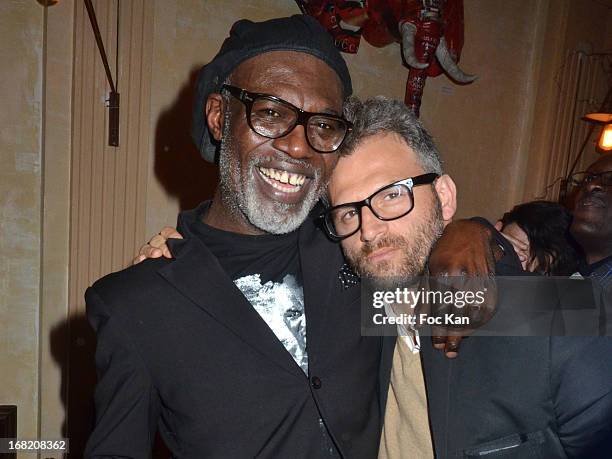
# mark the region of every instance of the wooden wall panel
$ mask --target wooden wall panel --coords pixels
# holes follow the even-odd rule
[[[98,0],[93,2],[113,76],[118,75],[116,85],[121,97],[119,147],[108,146],[108,109],[106,105],[109,88],[83,1],[75,2],[73,111],[71,190],[71,228],[69,306],[70,312],[70,353],[68,387],[68,423],[66,433],[71,439],[71,456],[79,458],[91,423],[91,388],[95,381],[93,358],[95,339],[84,317],[84,292],[96,279],[127,266],[144,240],[146,180],[150,147],[150,97],[153,12],[146,0]],[[117,54],[117,31],[118,35],[118,73],[115,65]]]
[[[66,368],[69,352],[68,292],[69,276],[70,181],[72,138],[72,83],[74,56],[74,2],[83,0],[64,0],[45,10],[45,34],[43,128],[43,206],[40,317],[40,358],[39,401],[40,438],[64,438],[62,430],[66,415],[65,410],[66,396],[65,389]],[[43,455],[44,459],[58,459],[60,455]]]

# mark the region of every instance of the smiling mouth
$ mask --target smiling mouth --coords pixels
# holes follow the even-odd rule
[[[263,180],[277,190],[287,193],[296,193],[301,190],[305,182],[308,177],[302,174],[295,173],[273,168],[257,167],[258,170]]]

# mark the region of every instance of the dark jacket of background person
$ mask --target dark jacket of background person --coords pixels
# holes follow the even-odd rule
[[[595,298],[598,306],[599,318],[599,324],[598,333],[601,335],[612,336],[612,255],[592,265],[588,265],[583,261],[579,267],[579,272],[582,276],[590,278],[593,282]]]
[[[330,242],[308,219],[299,229],[299,239],[306,313],[310,378],[306,376],[271,330],[221,268],[216,259],[190,229],[195,213],[191,211],[181,214],[178,229],[187,238],[172,245],[173,259],[150,260],[101,279],[87,291],[87,314],[98,336],[96,360],[100,378],[95,393],[96,427],[89,441],[86,457],[114,457],[146,458],[150,456],[151,443],[157,429],[174,456],[184,458],[329,458],[329,452],[321,448],[321,426],[318,419],[323,418],[342,457],[371,459],[377,456],[381,425],[378,386],[381,338],[360,336],[359,289],[342,290],[338,276],[343,260],[338,244]]]
[[[487,457],[491,459],[570,458],[612,458],[612,337],[497,337],[473,336],[462,341],[459,356],[453,360],[445,358],[443,353],[427,345],[422,346],[421,353],[428,401],[429,417],[435,454],[438,459]],[[504,245],[506,254],[496,265],[497,275],[519,275],[523,269],[511,246],[497,233],[497,240]],[[391,370],[388,352],[382,366],[384,372]],[[384,347],[393,349],[387,341]]]

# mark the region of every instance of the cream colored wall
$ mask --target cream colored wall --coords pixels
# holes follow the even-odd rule
[[[536,94],[534,99],[535,117],[531,132],[530,146],[526,158],[528,164],[525,174],[522,200],[527,201],[544,194],[546,188],[554,178],[548,178],[544,172],[549,167],[551,148],[553,143],[555,118],[558,108],[558,84],[559,74],[564,64],[567,50],[575,51],[579,49],[586,52],[612,52],[612,0],[550,0],[543,46],[542,60],[538,63],[540,68]],[[575,170],[582,170],[599,157],[594,147],[599,130],[596,130]],[[572,161],[578,152],[572,154]],[[576,119],[579,124],[584,122]]]
[[[609,28],[610,12],[612,8],[612,1],[608,0],[570,0],[569,11],[569,18],[567,30],[565,36],[565,46],[570,49],[581,43],[585,43],[592,52],[602,52],[606,50],[606,40],[609,45],[611,40],[608,34]]]
[[[427,83],[422,119],[431,130],[443,154],[447,171],[455,179],[459,192],[458,216],[481,215],[493,220],[519,200],[518,191],[522,185],[521,178],[524,174],[527,145],[531,131],[534,87],[540,50],[538,46],[546,13],[546,0],[466,0],[465,5],[465,44],[460,65],[467,71],[478,75],[478,80],[467,86],[456,86],[443,76]]]
[[[605,45],[605,49],[609,51],[610,50],[612,50],[612,2],[610,2],[610,9],[608,10],[607,19],[607,23],[605,36],[606,38]]]
[[[62,344],[51,340],[52,330],[66,319],[67,305],[70,138],[71,120],[72,37],[73,0],[65,0],[48,11],[35,1],[21,0],[10,2],[0,2],[0,59],[3,63],[0,73],[0,98],[4,106],[0,114],[0,259],[0,404],[16,404],[18,408],[18,436],[22,438],[61,438],[64,417],[62,395],[61,369],[56,360]],[[19,453],[18,458],[37,457],[33,454]]]
[[[57,332],[65,327],[68,310],[68,283],[70,220],[70,193],[72,82],[74,2],[80,0],[63,0],[46,10],[45,23],[44,109],[43,146],[43,197],[40,329],[41,342],[40,349],[40,438],[62,438],[67,434],[63,433],[66,383],[62,381],[63,371],[62,364],[67,358],[69,337]],[[44,458],[59,458],[59,455],[46,454]]]
[[[18,434],[22,437],[36,438],[38,425],[38,400],[39,298],[41,242],[41,160],[43,41],[43,8],[35,1],[0,2],[0,63],[0,99],[2,106],[0,113],[0,368],[0,404],[14,404],[18,406]]]
[[[593,53],[612,52],[612,40],[610,36],[612,32],[612,1],[604,2],[597,0],[571,0],[570,4],[568,24],[564,48],[569,49],[583,48],[587,52]],[[577,170],[583,170],[598,158],[600,154],[594,149],[601,129],[596,129],[593,135],[592,142],[586,147],[581,160],[578,165]]]

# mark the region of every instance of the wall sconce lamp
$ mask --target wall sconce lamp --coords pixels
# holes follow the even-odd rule
[[[605,98],[602,104],[596,112],[587,114],[582,119],[585,121],[598,125],[602,125],[602,127],[596,148],[600,153],[604,153],[612,151],[612,85],[610,85]]]
[[[584,116],[583,120],[603,125],[597,144],[597,150],[602,153],[612,151],[612,113],[600,112],[596,113],[591,113]]]
[[[612,151],[612,86],[610,86],[602,104],[597,112],[587,114],[582,117],[582,120],[592,123],[575,159],[565,178],[561,182],[559,193],[559,202],[563,203],[567,198],[567,188],[570,178],[585,150],[597,125],[603,125],[596,147],[597,151],[601,153],[606,153]]]

